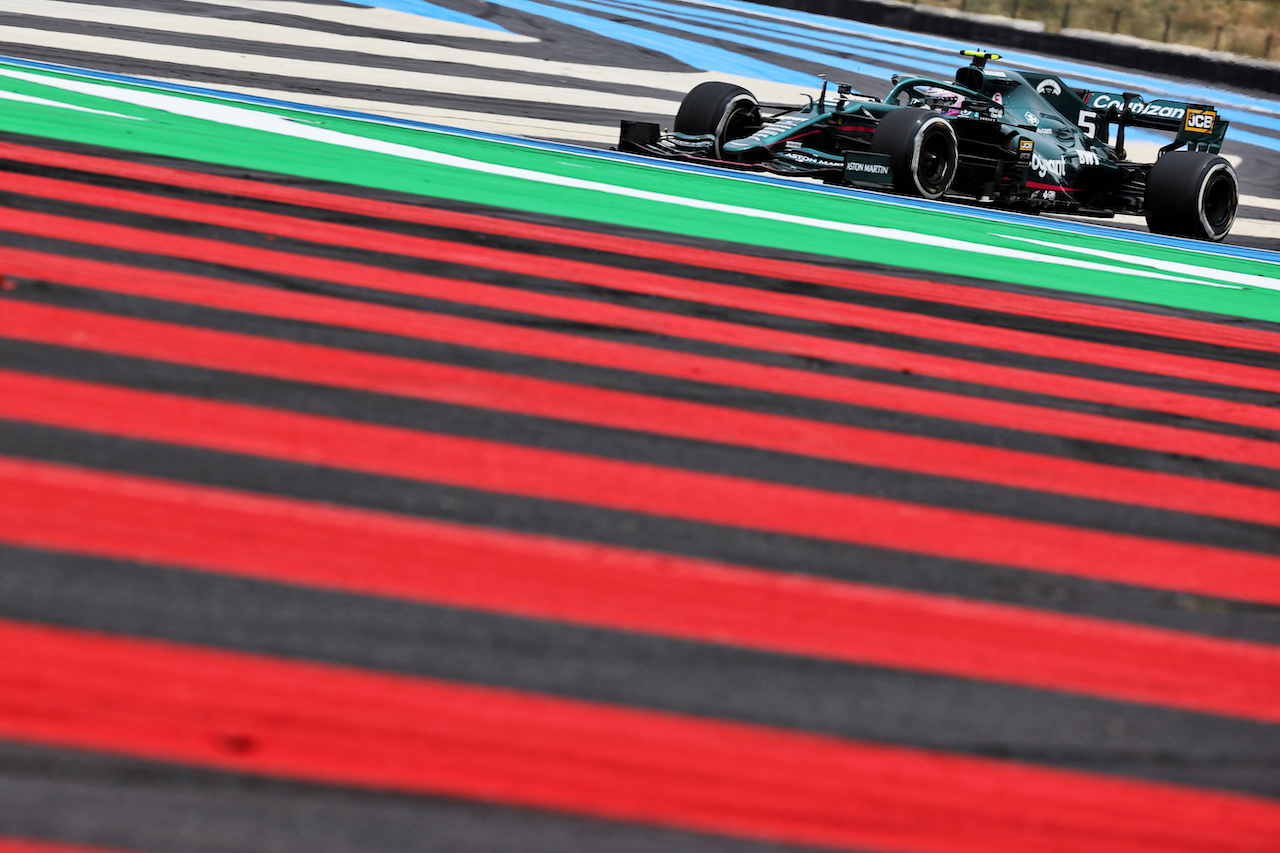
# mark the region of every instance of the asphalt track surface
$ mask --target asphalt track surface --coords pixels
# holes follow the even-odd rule
[[[1280,840],[1280,553],[1276,395],[1280,324],[795,252],[0,131],[0,640],[0,851],[449,850],[1270,851]],[[25,59],[72,59],[32,46]]]

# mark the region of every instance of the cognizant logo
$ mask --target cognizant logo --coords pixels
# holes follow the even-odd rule
[[[1162,105],[1155,103],[1147,104],[1135,101],[1130,101],[1130,114],[1137,116],[1143,116],[1157,118],[1182,119],[1186,112],[1186,108],[1166,104]],[[1113,105],[1123,109],[1124,102],[1106,94],[1102,94],[1095,97],[1091,105],[1095,109],[1104,110]]]

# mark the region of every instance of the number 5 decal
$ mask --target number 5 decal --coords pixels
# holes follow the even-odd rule
[[[1097,129],[1094,120],[1097,116],[1096,111],[1086,110],[1081,110],[1076,124],[1091,137],[1096,136]]]

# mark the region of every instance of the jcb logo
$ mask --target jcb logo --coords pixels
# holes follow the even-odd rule
[[[1193,109],[1187,109],[1184,125],[1184,129],[1189,132],[1208,133],[1213,131],[1216,121],[1216,114],[1213,110]]]

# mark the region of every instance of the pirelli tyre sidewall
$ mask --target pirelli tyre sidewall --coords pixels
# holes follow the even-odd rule
[[[720,82],[705,82],[692,89],[683,99],[675,120],[674,129],[677,133],[692,135],[710,135],[714,137],[713,157],[724,159],[723,143],[729,140],[750,135],[752,131],[748,127],[759,124],[759,103],[751,92],[735,84]]]
[[[1155,233],[1214,241],[1224,240],[1233,225],[1239,200],[1237,175],[1227,160],[1217,155],[1200,152],[1178,151],[1163,155],[1148,172],[1144,206],[1149,229]]]
[[[900,192],[932,199],[940,198],[950,187],[955,178],[958,166],[958,140],[951,122],[934,112],[912,108],[902,108],[888,113],[876,128],[871,141],[871,151],[889,155],[894,173],[894,186]]]

